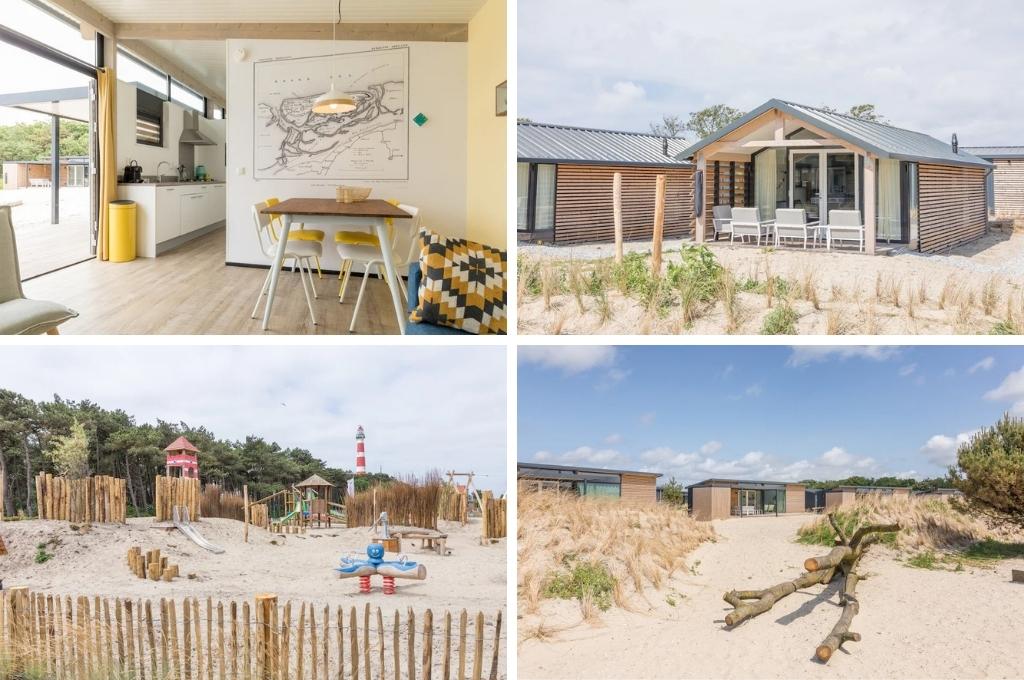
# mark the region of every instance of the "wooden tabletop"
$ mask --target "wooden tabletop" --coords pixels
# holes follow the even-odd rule
[[[262,209],[261,213],[268,214],[312,215],[327,216],[409,218],[413,217],[399,208],[384,200],[374,199],[353,203],[341,203],[332,198],[290,198],[272,206]]]

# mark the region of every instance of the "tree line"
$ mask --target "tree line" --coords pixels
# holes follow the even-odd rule
[[[744,116],[747,112],[722,104],[716,104],[689,114],[688,119],[684,120],[681,116],[672,114],[663,115],[661,121],[649,123],[652,134],[665,137],[677,138],[692,132],[698,140],[707,137]],[[888,121],[876,111],[875,104],[859,104],[852,106],[847,112],[840,112],[836,108],[825,105],[819,108],[831,113],[839,113],[859,119],[872,122],[887,123]]]
[[[35,161],[49,159],[51,155],[51,128],[48,122],[38,121],[29,123],[19,123],[0,126],[0,161]],[[86,123],[62,119],[60,129],[60,156],[89,156],[88,135],[88,127]]]
[[[16,515],[20,510],[31,516],[36,512],[35,474],[108,475],[125,479],[129,504],[144,515],[153,505],[155,477],[164,474],[165,447],[182,435],[199,449],[200,476],[204,484],[215,483],[227,490],[239,491],[247,483],[252,497],[265,496],[317,474],[342,489],[354,474],[349,470],[332,467],[303,448],[285,447],[252,434],[239,441],[220,438],[206,426],[157,420],[156,424],[138,422],[134,416],[120,409],[109,410],[89,400],[75,401],[55,395],[51,401],[35,401],[16,392],[0,388],[0,477],[5,515]],[[393,479],[388,475],[379,473],[356,479],[357,490]]]

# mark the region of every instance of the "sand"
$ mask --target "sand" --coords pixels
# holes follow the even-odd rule
[[[218,556],[200,548],[176,530],[153,529],[153,519],[130,519],[127,525],[93,525],[87,533],[75,532],[67,522],[32,520],[0,523],[0,529],[10,553],[0,559],[0,575],[6,587],[22,585],[39,592],[142,598],[179,597],[250,600],[258,593],[276,593],[280,602],[305,600],[333,606],[370,604],[388,609],[411,607],[418,612],[431,608],[436,618],[447,608],[455,613],[464,608],[472,614],[482,610],[489,622],[506,603],[506,541],[487,546],[479,546],[480,526],[478,518],[464,527],[456,523],[441,523],[441,530],[447,532],[451,555],[443,557],[403,542],[403,550],[409,559],[423,563],[428,571],[426,581],[397,580],[398,592],[393,596],[382,595],[379,579],[374,579],[374,593],[360,596],[357,579],[339,580],[334,570],[343,554],[363,554],[370,537],[367,528],[313,530],[305,535],[277,536],[252,527],[248,544],[243,542],[243,525],[236,520],[208,519],[192,522],[205,538],[226,550]],[[180,568],[181,578],[171,583],[135,579],[126,566],[126,553],[130,547],[157,548]],[[54,558],[43,564],[34,564],[37,544],[56,539],[56,545],[48,548]]]
[[[798,334],[986,334],[1008,316],[1007,305],[1011,307],[1018,325],[1023,325],[1024,232],[998,231],[939,256],[902,251],[890,256],[868,256],[850,252],[807,251],[791,247],[771,250],[722,242],[708,244],[717,258],[738,280],[766,278],[766,271],[797,283],[812,278],[819,305],[795,295],[791,303],[798,316],[796,326]],[[572,295],[553,295],[551,308],[546,310],[542,296],[519,296],[518,331],[527,334],[725,334],[726,316],[721,302],[705,308],[692,323],[684,324],[677,305],[663,314],[649,312],[635,300],[613,292],[608,295],[610,313],[601,315],[596,299],[584,297],[585,312],[581,315]],[[520,249],[521,254],[531,259],[590,260],[612,256],[609,243],[571,247],[527,246]],[[737,334],[758,334],[769,309],[765,295],[741,291]],[[666,242],[666,261],[678,261],[681,241]],[[987,284],[996,291],[996,301],[986,310],[981,298]],[[626,251],[648,252],[650,243],[630,243]],[[888,291],[901,290],[898,306]]]
[[[567,627],[549,641],[520,640],[518,658],[519,678],[668,678],[689,677],[776,678],[1024,678],[1024,654],[1020,653],[1020,633],[1024,620],[1024,585],[1010,583],[1010,568],[1024,568],[1024,560],[1005,560],[991,570],[968,567],[962,572],[920,570],[905,566],[889,551],[874,545],[859,569],[866,577],[857,587],[862,609],[851,628],[863,635],[861,643],[847,643],[825,666],[812,659],[815,648],[834,626],[840,611],[835,584],[792,594],[769,611],[727,632],[722,619],[730,609],[721,595],[732,588],[761,588],[800,575],[804,559],[824,549],[793,542],[797,528],[811,519],[810,515],[714,521],[719,541],[701,546],[689,558],[694,573],[678,574],[659,591],[647,590],[650,612],[630,613],[614,609],[604,614],[597,625],[581,623],[578,605],[563,601],[545,601],[540,615],[520,619],[520,638],[542,619],[548,628]]]

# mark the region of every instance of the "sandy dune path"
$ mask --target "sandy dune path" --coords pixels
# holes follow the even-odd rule
[[[858,587],[862,610],[852,628],[863,635],[861,643],[849,643],[825,666],[812,660],[814,650],[838,619],[839,607],[834,585],[822,593],[821,587],[791,595],[769,612],[726,632],[722,619],[729,609],[721,595],[730,588],[759,588],[798,576],[805,558],[822,550],[792,542],[797,529],[810,515],[715,521],[719,542],[702,546],[690,557],[695,573],[679,574],[661,590],[646,594],[654,608],[646,614],[609,611],[598,628],[583,623],[558,634],[556,641],[526,640],[519,647],[519,678],[641,678],[716,677],[741,678],[1024,678],[1024,654],[1019,654],[1024,614],[1024,585],[1009,583],[1010,567],[1024,568],[1024,560],[1006,561],[993,570],[967,568],[964,572],[928,571],[908,568],[881,548],[863,560],[861,570],[867,577]],[[579,619],[578,608],[567,603],[551,603],[543,608],[548,626],[566,625]],[[520,630],[529,629],[530,616],[520,622]],[[674,608],[665,600],[675,598]]]

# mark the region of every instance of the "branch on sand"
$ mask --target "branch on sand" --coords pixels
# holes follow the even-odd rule
[[[850,631],[850,626],[859,609],[859,602],[855,594],[856,586],[860,578],[855,569],[866,549],[879,538],[879,534],[899,531],[900,526],[896,524],[864,526],[856,530],[852,537],[848,537],[836,520],[832,512],[827,517],[836,533],[836,546],[826,555],[807,559],[804,564],[805,573],[793,580],[780,583],[762,590],[730,591],[724,595],[724,600],[734,607],[725,618],[726,626],[733,627],[746,620],[770,610],[776,602],[798,590],[814,585],[831,583],[838,570],[842,575],[843,581],[839,599],[843,609],[838,621],[830,633],[816,649],[816,658],[825,664],[846,641],[860,641],[860,634]]]

